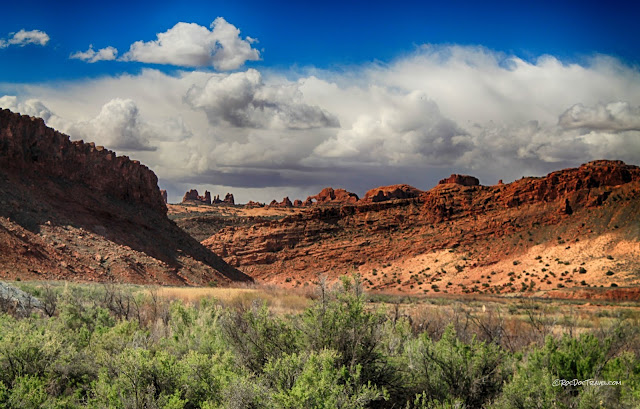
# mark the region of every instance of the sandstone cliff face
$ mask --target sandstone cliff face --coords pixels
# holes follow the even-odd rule
[[[3,109],[0,113],[0,278],[45,279],[61,279],[85,281],[109,281],[182,285],[206,284],[212,280],[221,283],[251,278],[232,267],[181,230],[165,216],[167,209],[153,172],[139,163],[91,143],[71,142],[67,136],[46,127],[42,120],[16,114]]]
[[[334,278],[357,270],[370,281],[370,289],[415,292],[431,291],[431,284],[455,283],[447,288],[448,292],[489,291],[496,293],[521,291],[526,275],[515,267],[527,253],[532,264],[538,265],[537,255],[547,246],[560,246],[559,251],[572,251],[563,241],[579,237],[585,244],[613,231],[626,237],[640,237],[640,168],[615,161],[594,161],[576,168],[559,171],[540,178],[525,178],[512,183],[492,186],[480,186],[476,178],[453,176],[427,192],[405,189],[414,197],[376,202],[368,200],[378,194],[375,188],[367,199],[351,205],[313,206],[280,220],[260,223],[244,228],[226,228],[202,243],[222,255],[226,261],[258,279],[281,285],[293,285],[315,280],[320,273]],[[601,255],[573,262],[566,277],[572,283],[580,283],[579,266]],[[629,252],[630,256],[616,264],[632,271],[640,267],[640,253]],[[557,282],[537,269],[536,288],[554,288]],[[508,275],[512,270],[524,275],[515,289]],[[607,283],[603,271],[600,277],[588,277],[594,285]],[[490,276],[489,287],[480,287],[479,282]],[[430,277],[416,279],[417,270]],[[385,278],[374,270],[388,274]],[[395,186],[385,191],[395,192]],[[424,273],[430,267],[434,273]]]
[[[168,202],[168,198],[167,191],[163,189],[160,190],[162,198],[165,204],[169,203]]]
[[[124,156],[118,156],[113,152],[95,144],[78,141],[71,142],[68,136],[47,127],[42,119],[19,115],[3,108],[0,112],[0,167],[11,171],[29,175],[44,173],[50,176],[65,179],[75,183],[80,183],[118,199],[139,204],[153,211],[166,214],[166,207],[157,185],[157,178],[153,172],[137,161]]]
[[[478,214],[506,208],[517,208],[527,205],[543,204],[559,202],[558,208],[561,213],[571,214],[573,207],[595,206],[601,205],[609,194],[609,188],[640,181],[640,168],[624,164],[620,161],[595,161],[584,164],[578,168],[569,169],[553,172],[545,177],[520,179],[509,184],[500,184],[490,187],[486,187],[475,184],[446,182],[439,185],[419,197],[424,206],[424,212],[433,222],[467,215]],[[456,174],[446,180],[460,180]]]

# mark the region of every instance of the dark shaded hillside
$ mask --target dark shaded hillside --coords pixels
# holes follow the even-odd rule
[[[14,114],[7,110],[1,110],[0,116],[0,277],[87,280],[202,285],[213,281],[250,280],[248,276],[230,266],[167,219],[165,206],[159,191],[155,174],[140,163],[95,145],[69,141],[69,137],[46,127],[41,119]]]

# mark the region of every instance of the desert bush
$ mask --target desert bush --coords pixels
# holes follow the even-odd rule
[[[358,381],[362,385],[374,384],[387,389],[392,399],[405,391],[401,376],[394,364],[400,357],[404,341],[410,332],[407,320],[390,320],[386,311],[367,308],[366,299],[358,276],[344,278],[340,286],[329,292],[325,291],[315,304],[304,312],[300,320],[302,349],[319,352],[323,350],[333,350],[337,352],[336,367],[344,367],[351,373],[359,372]]]
[[[248,377],[241,377],[234,380],[224,392],[224,396],[223,403],[221,407],[227,409],[271,409],[273,406],[269,392],[259,379]],[[202,409],[216,409],[217,407],[207,403]]]
[[[454,328],[449,326],[439,341],[434,341],[424,334],[420,335],[417,339],[407,345],[408,364],[411,374],[409,378],[412,385],[418,391],[423,391],[429,401],[445,402],[458,399],[470,407],[481,407],[499,394],[503,384],[510,376],[507,363],[509,356],[497,345],[479,341],[474,337],[468,345],[457,338]]]
[[[493,409],[529,409],[550,408],[557,407],[556,391],[554,390],[552,377],[546,369],[542,369],[532,372],[522,369],[516,372],[511,382],[505,385],[502,393],[490,407]]]
[[[425,392],[416,395],[413,400],[407,402],[405,409],[467,409],[463,402],[456,400],[451,401],[449,400],[443,402],[431,400],[429,398]]]
[[[95,383],[91,400],[92,404],[97,406],[117,408],[131,408],[140,409],[152,407],[166,407],[170,402],[172,406],[184,407],[180,403],[179,376],[182,369],[175,357],[161,351],[153,352],[142,348],[127,348],[109,362],[105,362],[105,366],[100,372],[98,379]]]
[[[141,302],[141,297],[137,297],[130,291],[126,288],[112,283],[105,283],[103,286],[103,292],[101,302],[101,306],[113,313],[116,319],[123,320],[135,319],[141,323],[142,319],[140,306]]]
[[[220,405],[223,401],[225,391],[233,380],[238,377],[235,367],[234,355],[229,352],[213,355],[209,355],[191,351],[181,361],[181,372],[179,376],[179,384],[184,397],[189,403],[204,402],[208,405],[215,406]]]
[[[601,340],[589,333],[574,337],[566,334],[558,339],[548,336],[543,347],[533,349],[517,369],[512,382],[505,386],[504,391],[493,407],[498,408],[528,408],[551,407],[582,408],[602,407],[629,408],[633,407],[640,392],[638,385],[639,374],[637,357],[632,354],[612,355],[612,347],[616,341],[611,337]],[[627,386],[617,385],[598,386],[577,384],[563,385],[553,384],[555,380],[577,381],[621,381]]]
[[[26,376],[44,377],[50,373],[55,362],[64,347],[55,333],[48,328],[40,326],[36,319],[13,320],[6,317],[2,322],[0,341],[0,380],[6,385],[12,385],[16,379]]]
[[[281,317],[273,316],[269,311],[265,304],[260,306],[255,305],[249,310],[245,311],[241,309],[228,311],[222,321],[222,330],[234,351],[237,358],[242,365],[254,373],[260,373],[265,364],[270,360],[284,354],[290,354],[298,351],[299,345],[300,332],[293,327],[290,322]]]
[[[11,391],[6,402],[6,407],[11,408],[38,409],[42,408],[48,397],[45,389],[45,385],[43,380],[35,376],[26,375],[18,377],[14,380]]]
[[[387,398],[384,390],[370,383],[363,383],[361,379],[361,370],[359,365],[352,370],[340,365],[340,355],[334,350],[325,350],[308,354],[298,354],[284,355],[268,363],[265,367],[265,375],[273,392],[273,408],[324,408],[328,409],[339,408],[351,409],[366,408],[371,401]]]

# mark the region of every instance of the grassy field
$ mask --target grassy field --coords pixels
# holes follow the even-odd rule
[[[609,327],[619,320],[629,320],[640,326],[640,301],[597,301],[524,297],[504,297],[484,295],[454,295],[408,296],[393,294],[364,292],[364,298],[368,309],[383,308],[390,316],[407,318],[415,330],[426,330],[437,336],[449,325],[483,331],[490,331],[489,327],[505,327],[498,330],[506,333],[522,331],[523,326],[536,329],[542,337],[551,334],[560,335],[566,332],[577,334],[596,329]],[[128,294],[141,298],[152,296],[171,302],[179,301],[187,305],[195,305],[206,299],[224,307],[247,309],[254,305],[265,305],[274,314],[300,314],[312,304],[320,295],[318,286],[292,289],[268,285],[244,285],[228,287],[170,287],[123,284],[74,284],[63,282],[33,282],[11,282],[16,286],[32,294],[40,295],[44,288],[50,288],[60,293],[71,286],[89,294],[98,293],[105,289],[112,292]]]

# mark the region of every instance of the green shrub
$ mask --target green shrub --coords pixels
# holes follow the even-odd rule
[[[613,358],[615,349],[626,342],[627,336],[618,330],[601,341],[592,334],[583,334],[576,338],[565,334],[560,340],[548,336],[543,347],[532,351],[524,364],[518,367],[512,381],[504,387],[504,392],[496,402],[495,408],[576,407],[580,408],[603,407],[627,408],[635,401],[640,393],[638,372],[637,359],[628,354]],[[614,386],[554,385],[554,380],[565,380],[570,381],[575,380],[621,380],[626,387]]]
[[[234,350],[236,357],[241,364],[252,372],[260,373],[264,365],[270,360],[284,354],[290,354],[298,351],[301,333],[291,325],[291,322],[277,316],[272,316],[265,303],[260,307],[256,306],[248,311],[238,310],[228,311],[222,322],[222,327],[225,337]]]
[[[368,407],[369,402],[387,398],[385,391],[369,383],[362,382],[361,375],[361,366],[356,366],[353,371],[344,366],[340,366],[340,356],[336,351],[328,350],[307,354],[300,354],[284,355],[277,359],[268,363],[265,367],[265,375],[270,381],[270,386],[274,391],[273,396],[273,407],[280,408],[324,408],[328,409],[339,408],[363,408]]]
[[[43,380],[37,377],[29,375],[21,376],[14,380],[10,393],[7,400],[7,408],[33,409],[40,409],[47,400],[48,396],[45,389],[45,384]]]
[[[406,405],[405,409],[465,409],[466,407],[462,401],[458,400],[454,400],[452,401],[448,400],[443,402],[431,400],[429,398],[425,392],[421,392],[423,393],[418,394],[411,400]]]
[[[441,402],[453,400],[459,400],[470,407],[481,407],[492,400],[500,393],[503,383],[508,379],[509,373],[507,369],[507,355],[498,345],[481,342],[473,337],[470,344],[463,343],[457,336],[452,326],[448,326],[439,341],[435,342],[424,333],[407,346],[408,351],[409,369],[412,375],[411,382],[416,391],[424,391],[428,399]]]
[[[169,409],[272,408],[501,408],[635,408],[640,400],[640,333],[632,311],[608,310],[606,324],[577,336],[539,338],[526,332],[535,330],[519,323],[516,331],[527,338],[520,345],[509,344],[509,353],[494,343],[480,342],[474,333],[494,342],[515,342],[502,319],[475,321],[473,316],[463,317],[455,308],[453,317],[432,316],[428,308],[422,322],[409,322],[401,305],[415,301],[384,296],[365,296],[357,276],[346,278],[338,288],[323,288],[312,306],[297,316],[276,315],[258,303],[227,308],[208,298],[189,306],[177,301],[162,306],[164,313],[152,312],[152,300],[140,297],[130,289],[70,286],[63,291],[53,312],[21,318],[0,314],[0,408],[165,408]],[[553,386],[553,379],[621,380],[623,385],[601,386]],[[105,302],[106,294],[132,301],[130,312]],[[371,306],[367,298],[396,303],[396,310],[389,311]],[[520,314],[518,307],[509,306],[509,314]],[[451,319],[460,333],[445,324]],[[523,347],[539,339],[542,344]]]
[[[540,369],[535,371],[527,370],[521,370],[517,371],[511,382],[505,385],[502,393],[491,407],[493,409],[528,409],[551,408],[556,407],[556,391],[554,390],[552,377],[546,369]]]
[[[351,372],[360,371],[359,378],[363,384],[372,383],[384,388],[396,383],[396,372],[392,366],[389,354],[399,353],[399,345],[392,349],[385,345],[385,336],[403,338],[406,328],[400,324],[387,326],[388,316],[382,311],[368,309],[363,291],[357,276],[343,279],[342,285],[337,291],[322,298],[312,307],[306,310],[301,319],[302,343],[309,351],[335,350],[338,355],[336,363],[338,367],[344,367]]]

